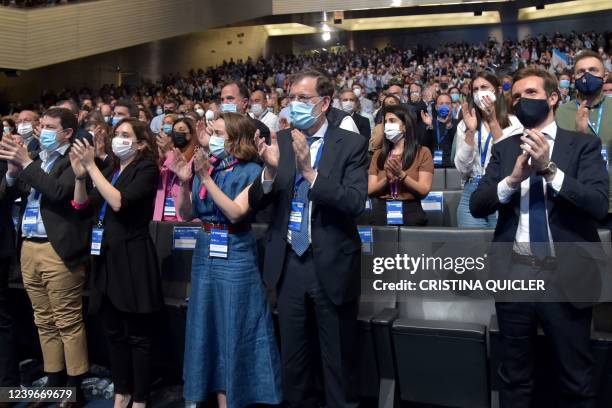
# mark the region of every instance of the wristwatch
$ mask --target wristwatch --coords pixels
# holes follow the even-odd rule
[[[542,169],[537,171],[537,175],[544,177],[548,176],[555,173],[557,170],[557,166],[554,162],[550,161],[546,167]]]

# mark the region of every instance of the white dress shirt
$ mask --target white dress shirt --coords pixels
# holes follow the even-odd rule
[[[530,179],[528,178],[520,184],[520,214],[518,228],[515,236],[514,251],[523,255],[531,255],[529,225],[529,199]],[[557,195],[562,187],[564,179],[564,172],[558,168],[550,184],[543,176],[544,194],[546,202],[546,213],[547,219],[549,212],[549,203],[546,199],[546,193],[549,185]],[[509,202],[512,196],[519,188],[513,189],[508,185],[506,178],[498,183],[497,190],[498,196],[500,203],[505,204]],[[540,131],[545,135],[550,147],[549,153],[551,158],[557,132],[557,125],[554,120],[553,122]],[[552,244],[552,236],[550,230],[550,226],[548,226],[548,232],[549,240]],[[551,244],[552,253],[554,257],[554,248]]]
[[[278,130],[278,125],[279,117],[275,114],[266,110],[265,110],[259,118],[255,117],[256,116],[251,113],[248,114],[253,118],[258,120],[265,124],[269,129],[272,132],[277,132]]]
[[[457,147],[455,158],[455,165],[458,170],[466,180],[472,177],[480,176],[484,175],[486,167],[490,159],[493,143],[496,143],[512,135],[515,135],[523,132],[523,127],[519,120],[513,115],[509,115],[510,125],[503,130],[502,137],[496,141],[491,141],[486,152],[486,157],[483,169],[481,165],[479,150],[477,147],[478,141],[478,133],[474,136],[475,142],[473,147],[466,143],[466,126],[464,121],[459,122],[456,132]],[[481,125],[481,149],[485,149],[486,140],[489,134],[483,122]]]
[[[318,131],[312,136],[315,140],[310,147],[310,154],[311,166],[314,167],[318,151],[323,145],[325,133],[327,132],[328,126],[327,119],[325,121]],[[263,177],[265,172],[262,172],[262,187],[264,194],[268,194],[272,189],[274,180],[267,180]],[[311,230],[312,208],[312,201],[309,200],[308,204],[309,208],[308,227],[308,238],[310,243],[312,243]],[[291,235],[292,231],[288,228],[287,241],[291,244]],[[315,177],[310,187],[312,189],[316,181],[317,175],[315,172]]]

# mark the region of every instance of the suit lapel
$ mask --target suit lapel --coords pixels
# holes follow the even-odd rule
[[[569,168],[574,143],[573,139],[566,134],[561,128],[558,128],[553,147],[553,153],[552,151],[551,161],[555,163],[558,169],[565,171]],[[550,211],[554,210],[557,200],[548,200],[552,202],[550,206]],[[547,195],[551,194],[552,190],[550,187],[547,191]]]
[[[521,135],[512,136],[512,140],[511,149],[512,147],[511,154],[512,160],[509,160],[508,164],[508,168],[504,169],[505,173],[504,177],[511,174],[514,168],[518,156],[522,154],[521,143],[521,139],[522,133]],[[513,208],[516,215],[520,218],[520,188],[519,190],[519,194],[513,194],[512,198]]]
[[[317,171],[320,174],[325,177],[329,177],[338,156],[337,152],[340,146],[340,143],[344,137],[331,130],[329,126],[324,137],[323,149],[321,159]]]

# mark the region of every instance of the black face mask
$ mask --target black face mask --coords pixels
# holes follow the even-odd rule
[[[185,132],[175,132],[177,131],[173,132],[171,136],[174,146],[180,149],[181,149],[187,146],[189,142],[187,139],[187,133]]]
[[[172,109],[165,109],[164,112],[165,115],[172,114],[174,113],[174,110]]]
[[[542,99],[520,98],[518,102],[514,106],[514,111],[517,117],[524,127],[531,130],[544,121],[550,112],[550,108],[547,99]]]

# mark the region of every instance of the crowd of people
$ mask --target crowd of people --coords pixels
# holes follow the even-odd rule
[[[525,268],[547,268],[554,257],[554,242],[595,240],[597,226],[612,229],[609,152],[612,147],[612,83],[609,35],[571,33],[497,44],[493,39],[480,45],[448,44],[437,49],[345,51],[232,62],[135,88],[106,86],[96,92],[44,91],[40,105],[30,110],[18,105],[4,120],[0,154],[2,231],[10,231],[0,247],[4,291],[12,254],[19,250],[23,283],[31,300],[49,386],[77,386],[89,368],[86,335],[82,317],[82,292],[89,275],[90,309],[101,316],[109,343],[116,408],[145,407],[150,401],[151,346],[163,301],[157,254],[148,229],[150,221],[196,223],[201,226],[193,256],[184,359],[184,397],[190,407],[216,394],[219,406],[240,407],[256,403],[314,407],[318,405],[317,366],[321,363],[327,407],[353,407],[359,404],[354,352],[360,289],[360,241],[355,221],[371,197],[374,206],[383,206],[377,224],[421,226],[428,222],[420,201],[430,193],[435,167],[457,167],[465,186],[457,212],[459,227],[496,228],[496,241],[553,243],[543,255],[535,250],[518,251],[511,261]],[[590,312],[560,303],[557,308],[497,307],[501,333],[510,352],[504,359],[504,406],[528,407],[530,394],[531,343],[512,341],[536,327],[536,313],[558,337],[555,351],[564,368],[560,396],[589,405],[595,398],[589,351]],[[256,214],[271,206],[262,281],[251,224]],[[4,339],[2,385],[17,386],[15,341]],[[264,285],[276,291],[281,343],[279,351]],[[546,213],[544,185],[560,202],[557,213]],[[511,323],[517,314],[530,317],[520,330]],[[20,210],[15,225],[10,210],[17,199]],[[573,216],[579,223],[562,221]],[[317,325],[309,324],[313,312]]]

